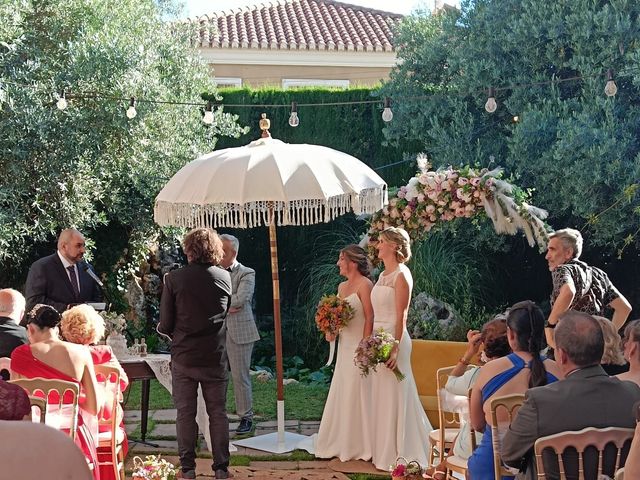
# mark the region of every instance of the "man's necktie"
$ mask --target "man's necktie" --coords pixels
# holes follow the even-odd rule
[[[74,265],[67,267],[67,269],[69,272],[70,279],[73,291],[76,298],[79,298],[79,294],[78,283],[76,274]]]

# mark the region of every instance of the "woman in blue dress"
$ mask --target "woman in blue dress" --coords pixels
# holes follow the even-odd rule
[[[505,357],[494,360],[482,367],[472,391],[470,407],[470,415],[473,428],[484,433],[480,443],[468,462],[470,477],[474,480],[494,480],[494,469],[491,421],[490,398],[512,394],[523,394],[530,388],[545,385],[560,379],[561,373],[555,362],[539,355],[543,345],[545,317],[536,304],[530,301],[523,301],[512,306],[507,317],[507,337],[513,353]],[[499,428],[504,426],[504,433],[508,427],[508,419],[505,412],[505,418],[498,418]],[[515,478],[505,476],[502,480]]]

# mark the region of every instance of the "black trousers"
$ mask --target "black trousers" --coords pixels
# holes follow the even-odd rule
[[[205,367],[195,367],[179,365],[172,361],[171,365],[172,379],[172,395],[177,412],[176,429],[179,454],[182,470],[195,470],[195,453],[198,428],[196,422],[198,385],[201,386],[209,420],[209,425],[213,454],[213,462],[212,467],[214,471],[220,469],[226,470],[229,464],[229,424],[226,411],[226,396],[228,379],[226,371],[221,375],[219,366]]]

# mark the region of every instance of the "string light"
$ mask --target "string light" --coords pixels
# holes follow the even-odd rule
[[[391,100],[389,97],[385,97],[384,100],[384,108],[382,114],[382,119],[383,121],[388,123],[389,122],[393,119],[393,113],[391,109]]]
[[[615,96],[617,92],[617,86],[615,82],[613,71],[612,69],[608,69],[607,72],[607,82],[604,89],[605,94],[610,97]]]
[[[291,102],[291,113],[288,122],[290,126],[296,128],[299,124],[299,118],[297,112],[297,103],[295,102]]]
[[[485,110],[489,113],[493,113],[496,111],[497,107],[497,103],[495,99],[495,89],[494,87],[490,87],[488,91],[488,99],[486,103],[485,104]]]
[[[208,100],[205,110],[202,121],[207,125],[209,125],[213,124],[214,118],[212,108],[212,102]]]
[[[130,119],[134,119],[137,115],[137,111],[135,107],[136,103],[135,97],[131,97],[130,100],[129,106],[126,112],[126,116]]]
[[[59,94],[59,97],[56,103],[57,108],[60,110],[64,110],[67,108],[68,104],[66,98],[65,91],[66,90],[62,89]]]
[[[514,116],[513,117],[513,122],[515,123],[519,122],[519,117],[520,116],[516,115]]]

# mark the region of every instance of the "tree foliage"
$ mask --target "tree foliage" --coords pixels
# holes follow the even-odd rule
[[[132,241],[144,241],[153,227],[153,200],[162,186],[177,169],[200,154],[213,149],[218,135],[236,135],[241,132],[230,115],[217,113],[212,127],[204,127],[199,107],[148,103],[144,99],[190,102],[199,102],[203,91],[215,92],[209,70],[188,42],[188,27],[163,21],[163,12],[152,0],[123,0],[116,3],[106,0],[0,0],[0,85],[2,92],[0,107],[0,259],[4,284],[24,277],[27,260],[31,260],[40,245],[50,245],[56,234],[63,227],[74,226],[87,233],[97,232],[106,249],[118,246],[111,259],[113,264]],[[128,119],[125,115],[129,97],[139,98],[136,118]],[[57,93],[66,88],[68,107],[65,111],[56,108]]]
[[[524,188],[535,188],[534,203],[550,211],[550,225],[555,227],[574,226],[584,231],[591,243],[614,255],[632,243],[637,248],[640,241],[640,196],[636,190],[640,181],[640,67],[640,3],[632,0],[581,0],[550,2],[543,0],[476,0],[463,2],[461,11],[429,16],[408,17],[401,25],[397,34],[400,63],[382,93],[394,98],[394,120],[386,130],[389,140],[420,140],[435,165],[478,164],[482,166],[505,166]],[[603,91],[608,68],[615,72],[618,89],[616,97],[606,97]],[[496,87],[497,112],[490,114],[484,110],[488,87]]]

